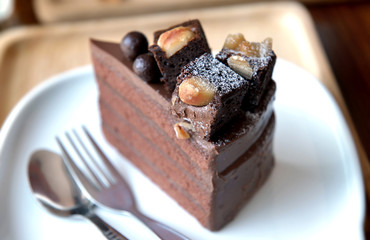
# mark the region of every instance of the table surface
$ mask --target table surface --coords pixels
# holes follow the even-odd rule
[[[370,4],[369,1],[353,4],[344,4],[307,6],[313,18],[323,46],[327,55],[343,97],[345,101],[368,159],[370,155],[370,81],[369,73],[370,61]],[[364,225],[366,238],[370,240],[370,202],[368,196],[367,201],[367,217]],[[368,176],[365,176],[365,181],[369,182]]]
[[[317,5],[308,7],[314,21],[322,43],[343,96],[363,145],[368,158],[370,155],[370,78],[369,72],[370,62],[370,1],[366,2],[353,4]]]
[[[359,140],[363,147],[364,153],[369,160],[370,154],[370,79],[369,75],[370,55],[370,1],[342,1],[338,3],[318,3],[314,3],[310,2],[304,3],[311,15],[320,39],[345,102],[358,134]],[[17,8],[21,14],[15,21],[22,24],[33,24],[38,23],[34,13],[24,10],[24,8]],[[368,206],[366,222],[364,227],[365,229],[366,238],[370,240],[370,211]],[[370,184],[370,176],[364,175],[365,183]],[[19,0],[25,6],[30,6],[29,1]],[[368,197],[367,202],[369,207],[370,202]]]

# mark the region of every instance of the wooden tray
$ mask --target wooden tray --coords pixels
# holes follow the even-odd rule
[[[253,0],[190,0],[175,1],[169,0],[87,0],[33,0],[33,7],[35,14],[40,22],[45,23],[96,18],[101,17],[124,16],[147,13],[162,12],[171,10],[190,9],[223,5],[239,4],[245,2],[252,2]],[[311,3],[323,2],[328,3],[336,2],[355,1],[357,0],[299,0],[300,2]]]
[[[211,47],[215,50],[221,49],[224,39],[228,33],[242,32],[249,40],[260,41],[268,36],[273,38],[274,42],[273,47],[279,57],[295,63],[310,72],[326,86],[336,99],[346,118],[353,135],[361,161],[368,195],[370,191],[370,168],[364,152],[344,102],[318,38],[311,19],[306,9],[297,3],[289,2],[275,3],[259,3],[238,5],[192,10],[143,15],[121,18],[89,21],[76,23],[67,23],[14,29],[3,33],[0,38],[0,125],[20,98],[33,87],[47,78],[63,71],[86,64],[90,64],[89,38],[94,38],[115,41],[119,42],[124,34],[131,30],[139,30],[146,33],[151,43],[153,31],[192,18],[200,18]]]

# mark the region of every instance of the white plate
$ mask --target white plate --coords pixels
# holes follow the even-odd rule
[[[91,66],[80,68],[57,76],[41,84],[20,101],[6,120],[0,133],[0,239],[104,239],[93,225],[79,218],[60,218],[46,211],[34,198],[28,185],[26,167],[30,154],[36,149],[45,148],[60,152],[55,141],[55,137],[84,123],[98,137],[110,156],[122,165],[122,172],[130,182],[139,201],[140,208],[149,215],[173,227],[193,239],[363,239],[362,225],[365,213],[363,186],[358,159],[350,133],[342,115],[334,100],[322,85],[308,73],[290,63],[279,59],[275,69],[274,78],[277,82],[276,112],[277,116],[277,124],[274,146],[276,166],[271,176],[263,187],[242,210],[234,221],[217,233],[210,232],[201,227],[197,221],[176,204],[106,143],[100,131],[97,103],[97,91]],[[138,231],[142,234],[142,227],[129,217],[108,212],[100,212],[104,218],[133,239],[139,239]]]

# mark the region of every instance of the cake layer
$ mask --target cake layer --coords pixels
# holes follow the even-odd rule
[[[163,158],[154,153],[156,147],[150,147],[151,142],[148,139],[147,142],[140,141],[136,138],[146,138],[143,136],[132,137],[132,132],[137,130],[117,113],[113,112],[105,103],[101,103],[100,107],[103,120],[103,125],[104,133],[109,142],[113,145],[149,177],[191,214],[197,218],[199,222],[209,229],[214,230],[220,229],[223,225],[232,220],[243,205],[266,180],[273,166],[272,147],[272,133],[275,121],[274,115],[270,120],[268,125],[259,139],[253,144],[249,150],[239,157],[237,161],[221,175],[213,179],[214,191],[201,190],[196,187],[198,181],[194,179],[186,179],[173,164],[169,163],[168,158]]]
[[[130,103],[136,103],[134,106],[150,119],[170,137],[184,151],[193,157],[194,166],[200,169],[203,176],[207,171],[213,173],[216,167],[218,172],[223,171],[227,166],[231,165],[236,158],[248,148],[244,144],[249,144],[259,137],[259,134],[268,121],[273,111],[273,102],[275,90],[275,83],[271,80],[262,102],[255,113],[249,113],[239,116],[244,119],[237,119],[229,124],[224,130],[210,141],[205,141],[201,139],[193,139],[193,141],[183,141],[176,139],[173,125],[180,120],[175,118],[169,114],[170,102],[170,96],[166,95],[162,85],[151,84],[147,84],[142,81],[125,65],[120,62],[124,59],[117,44],[100,42],[94,42],[97,48],[93,52],[94,69],[100,74],[96,78],[106,79],[106,82]],[[114,56],[110,61],[110,67],[107,69],[104,63],[109,55],[105,51]],[[233,148],[232,151],[228,151],[229,146]],[[231,157],[227,154],[235,154]],[[103,51],[99,48],[106,49]],[[219,156],[215,159],[215,155]],[[137,95],[136,91],[140,92]]]
[[[130,70],[130,64],[125,64],[117,44],[105,43],[92,41],[92,57],[100,94],[99,101],[104,133],[108,141],[189,212],[196,217],[201,224],[212,230],[217,230],[233,218],[244,203],[258,189],[268,176],[273,166],[272,147],[272,139],[275,122],[272,106],[275,90],[275,83],[271,81],[260,105],[254,113],[247,113],[236,119],[213,139],[209,141],[192,137],[186,140],[177,140],[173,127],[179,120],[170,113],[170,97],[164,93],[163,86],[144,83]]]
[[[165,192],[192,215],[203,225],[207,227],[209,220],[209,214],[210,210],[207,211],[199,206],[197,203],[190,201],[188,197],[183,197],[187,195],[186,191],[183,191],[176,187],[170,179],[154,166],[151,163],[151,162],[142,156],[130,145],[130,141],[125,140],[120,136],[116,134],[110,127],[103,124],[102,128],[105,136],[108,141],[114,146],[128,159]]]
[[[179,178],[180,184],[194,181],[192,191],[197,195],[212,191],[214,186],[211,180],[215,178],[214,174],[211,175],[202,173],[192,160],[193,152],[188,153],[182,150],[176,143],[176,139],[168,135],[151,120],[137,108],[128,101],[125,96],[121,95],[114,89],[102,80],[98,80],[98,84],[100,92],[100,103],[102,119],[105,121],[105,124],[112,126],[123,136],[129,139],[138,146],[149,150],[146,157],[151,158],[155,161],[160,161],[156,159],[163,159],[168,163],[167,168],[170,173]],[[234,143],[229,145],[231,150],[223,150],[221,158],[228,159],[233,159],[237,160],[261,135],[265,128],[264,123],[269,121],[262,121],[252,125],[252,121],[245,121],[251,126],[257,126],[252,130],[256,129],[260,131],[253,131],[253,138],[248,134]],[[222,171],[218,171],[218,175],[224,175],[224,171],[231,171],[224,167]],[[125,124],[118,125],[117,122],[125,122]],[[220,154],[215,156],[215,159],[220,158]],[[229,161],[229,168],[233,161]],[[242,144],[248,144],[247,147]]]
[[[250,160],[251,156],[262,156],[253,149],[254,154],[247,152],[237,159],[234,164],[218,175],[219,177],[211,179],[190,177],[186,174],[186,170],[178,163],[187,163],[186,160],[190,158],[186,153],[181,151],[174,155],[178,148],[172,139],[168,136],[162,136],[166,134],[139,111],[125,99],[125,96],[121,96],[113,89],[101,80],[99,80],[101,114],[105,128],[108,128],[116,137],[110,136],[116,141],[108,140],[141,169],[145,164],[150,166],[150,168],[156,168],[155,174],[147,175],[153,179],[165,179],[171,185],[164,189],[166,192],[175,191],[170,195],[192,214],[197,217],[200,222],[213,229],[217,229],[216,225],[220,227],[226,222],[221,219],[229,219],[235,215],[244,202],[256,188],[259,184],[250,181],[256,178],[263,180],[268,174],[270,169],[256,172],[262,176],[255,176],[252,172],[256,170],[258,162],[254,162],[259,160],[261,165],[272,166],[272,158],[268,161],[263,158],[257,158]],[[273,117],[265,131],[259,139],[264,139],[271,135],[271,130],[273,127],[274,119]],[[132,154],[128,155],[126,150],[122,150],[120,145],[125,145],[127,149],[134,150],[135,153],[140,155],[137,160],[133,160]],[[223,205],[232,206],[234,215],[231,215],[229,207],[219,208],[209,204],[215,201],[213,200],[220,198],[215,205],[219,206]],[[167,146],[171,146],[169,155],[164,154],[162,149]],[[207,214],[226,216],[216,218],[221,220],[212,220],[216,217],[211,217]],[[259,146],[271,147],[271,142],[256,145]],[[223,198],[224,193],[230,194],[233,199]],[[271,158],[271,151],[260,151]],[[240,185],[234,189],[229,187],[231,183]],[[186,169],[193,173],[197,168],[190,167]],[[249,170],[248,174],[244,174],[241,166],[245,166],[244,171]],[[246,187],[240,187],[247,182],[252,182]],[[225,204],[229,201],[233,201],[239,204]],[[161,186],[166,182],[156,182]],[[120,141],[117,140],[118,136],[123,136]],[[108,105],[105,101],[106,100],[114,106]],[[175,161],[171,156],[178,157]],[[242,181],[239,183],[232,183],[234,181]],[[213,188],[211,186],[216,188],[213,194],[212,192]],[[259,144],[265,140],[258,140]],[[211,220],[217,222],[215,223],[210,223]],[[200,183],[204,187],[199,187]],[[244,188],[244,192],[239,190]],[[139,164],[138,161],[144,161]],[[142,149],[146,149],[144,153]]]
[[[236,159],[240,156],[260,137],[266,126],[274,111],[273,105],[275,97],[276,85],[274,81],[270,81],[258,107],[252,112],[247,112],[244,114],[233,120],[212,139],[216,149],[219,153],[216,162],[216,166],[217,172],[221,173],[235,162],[230,159]]]
[[[173,136],[169,136],[162,128],[160,128],[156,122],[152,120],[139,109],[130,102],[125,96],[121,95],[105,82],[102,80],[98,80],[98,84],[100,93],[100,104],[110,108],[110,109],[118,114],[123,119],[131,124],[133,128],[137,129],[140,135],[145,135],[146,139],[154,143],[160,151],[164,158],[171,159],[172,163],[180,168],[183,172],[187,172],[201,184],[204,182],[210,182],[211,176],[201,171],[201,170],[193,159],[189,156],[193,152],[186,152],[173,140]],[[212,185],[205,185],[202,188],[212,189]]]
[[[147,159],[155,166],[165,173],[167,178],[176,183],[178,187],[185,190],[189,193],[189,198],[194,199],[202,208],[206,208],[210,201],[210,195],[213,191],[212,181],[201,181],[192,176],[191,172],[187,172],[184,168],[168,155],[162,151],[161,145],[162,143],[169,144],[169,141],[163,142],[151,141],[148,137],[148,133],[143,134],[130,122],[115,112],[106,104],[101,101],[100,106],[101,115],[104,120],[104,124],[114,129],[116,134],[130,140],[131,144],[131,147],[141,154],[141,156]],[[185,154],[180,157],[185,160],[189,156]],[[151,132],[156,132],[154,128]]]
[[[92,45],[93,53],[93,61],[97,79],[102,79],[118,92],[120,96],[124,96],[130,103],[135,103],[135,107],[143,113],[147,118],[152,120],[165,133],[185,152],[192,156],[191,160],[195,163],[195,168],[198,168],[202,175],[209,176],[214,174],[214,164],[212,160],[216,153],[215,148],[212,143],[204,141],[185,141],[177,140],[173,127],[173,125],[179,120],[174,118],[169,114],[170,96],[161,94],[161,87],[147,84],[142,81],[127,67],[118,59],[122,59],[122,54],[119,54],[119,46],[116,44],[105,44],[99,47],[111,47],[112,53],[119,55],[109,59],[109,66],[106,66],[107,57],[111,56],[97,46]]]
[[[267,180],[273,168],[275,162],[273,155],[273,133],[275,126],[275,118],[273,114],[268,124],[266,127],[260,138],[252,145],[250,149],[237,159],[234,164],[225,170],[217,179],[218,182],[215,185],[215,193],[213,207],[213,216],[210,217],[210,223],[211,229],[219,229],[232,220],[249,199],[253,197],[254,195]]]

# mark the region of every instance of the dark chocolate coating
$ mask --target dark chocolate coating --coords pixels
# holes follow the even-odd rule
[[[148,52],[148,42],[146,37],[143,33],[135,31],[134,31],[127,33],[123,38],[120,47],[126,58],[132,61],[136,59],[135,58],[141,54]]]

